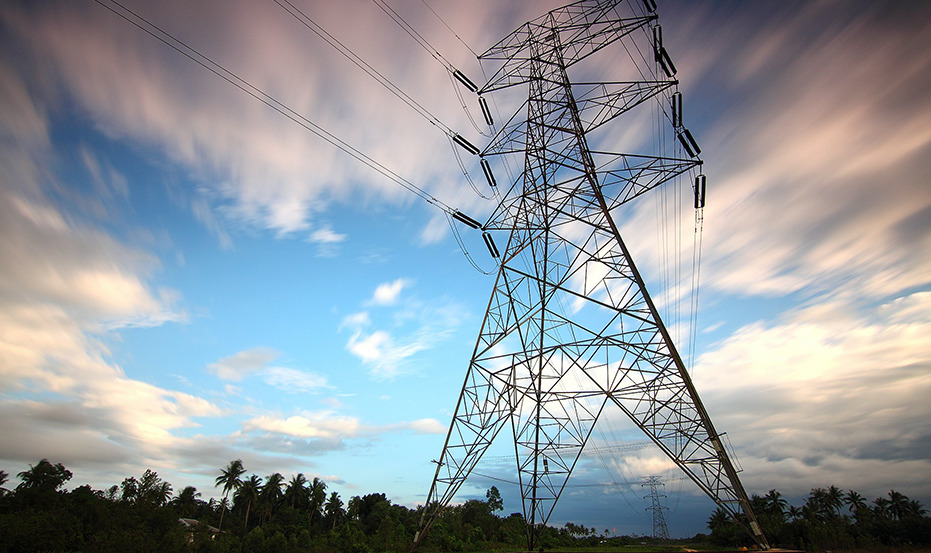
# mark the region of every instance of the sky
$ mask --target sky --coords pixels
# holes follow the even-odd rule
[[[240,457],[249,473],[319,476],[344,498],[381,491],[397,504],[415,506],[426,495],[494,281],[463,256],[443,212],[89,0],[2,3],[0,12],[0,468],[13,475],[46,458],[73,471],[71,484],[105,488],[152,468],[179,491],[190,484],[210,498],[221,467]],[[924,2],[661,2],[658,9],[666,47],[678,70],[686,123],[701,145],[708,190],[702,237],[700,308],[688,362],[696,386],[718,429],[726,432],[750,494],[776,489],[797,505],[812,488],[835,485],[877,498],[893,489],[931,505],[931,128],[931,6]],[[481,220],[493,206],[472,190],[444,134],[273,2],[265,0],[126,1],[125,5],[443,202]],[[642,477],[663,476],[670,533],[680,537],[702,531],[713,505],[634,432],[618,432],[627,442],[607,455],[584,457],[551,522],[571,521],[623,533],[650,533]],[[373,1],[301,2],[293,3],[443,123],[483,147],[475,99]],[[478,83],[483,73],[475,54],[560,2],[456,2],[387,0],[450,63]],[[458,500],[481,497],[491,484],[501,488],[507,513],[521,510],[508,464],[491,453],[482,470],[461,489]],[[641,197],[642,206],[622,225],[649,276],[655,263],[655,200]],[[604,137],[627,145],[650,139],[650,127],[633,120]],[[594,66],[600,80],[632,79],[610,73],[622,53],[608,50]],[[487,271],[495,266],[481,248],[469,248],[477,265]],[[464,160],[477,188],[483,185],[480,168]]]

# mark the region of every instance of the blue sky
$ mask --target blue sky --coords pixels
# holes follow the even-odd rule
[[[425,497],[493,283],[464,259],[441,212],[91,2],[5,3],[0,10],[0,195],[0,468],[13,475],[43,458],[63,463],[76,474],[72,483],[106,487],[151,467],[179,489],[192,484],[209,497],[218,468],[240,457],[249,472],[318,475],[344,497],[382,491],[398,504],[413,505]],[[702,146],[709,189],[704,228],[701,296],[692,375],[717,427],[727,432],[752,494],[775,488],[797,501],[815,486],[837,485],[876,497],[894,489],[931,504],[931,339],[931,166],[931,14],[926,3],[659,3],[665,43],[679,71],[687,124]],[[453,207],[480,218],[491,209],[465,182],[446,137],[270,1],[126,2],[149,19]],[[553,522],[568,520],[624,532],[650,532],[639,478],[664,475],[673,535],[698,533],[712,507],[636,434],[620,426],[605,435],[635,442],[609,456],[586,456]],[[371,2],[299,3],[316,20],[445,123],[481,145],[445,70]],[[419,1],[390,3],[453,64],[478,82],[482,73],[474,54],[559,2],[429,3],[464,43]],[[654,199],[646,198],[623,225],[648,275],[656,264]],[[476,476],[459,494],[480,497],[493,482],[504,490],[506,512],[520,510],[512,485]],[[649,139],[649,127],[634,119],[605,137],[623,145]],[[482,474],[508,479],[509,465],[491,452]],[[613,59],[606,54],[591,69],[596,78],[612,78]],[[631,489],[593,485],[613,480],[632,483]],[[476,247],[476,262],[488,269],[493,263]]]

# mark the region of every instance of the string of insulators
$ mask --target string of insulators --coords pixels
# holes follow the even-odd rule
[[[657,25],[653,27],[653,42],[655,59],[660,65],[667,77],[671,78],[676,74],[677,70],[663,44],[662,37],[662,30],[661,26]]]
[[[696,157],[702,152],[694,138],[688,129],[683,128],[678,134],[678,139],[690,157]]]
[[[469,90],[475,94],[478,90],[477,85],[473,82],[459,70],[455,69],[453,72],[454,77],[458,80]]]
[[[665,48],[661,46],[656,52],[656,58],[667,77],[673,77],[677,72],[677,70]]]
[[[682,112],[682,94],[679,92],[674,92],[671,97],[671,102],[672,122],[673,126],[677,128],[683,125]]]
[[[465,214],[457,210],[452,213],[452,217],[466,225],[474,229],[481,229],[481,223]]]
[[[452,136],[453,141],[455,142],[471,154],[474,155],[478,155],[480,152],[479,148],[474,145],[457,133]]]
[[[491,235],[486,230],[482,235],[486,246],[490,253],[493,258],[498,259],[500,255],[499,251],[496,246]]]
[[[653,13],[654,13],[657,7],[656,1],[652,0],[643,0],[643,3],[648,12]]]
[[[479,96],[478,98],[481,110],[486,123],[489,127],[493,126],[493,120],[492,115],[486,100],[483,96]]]
[[[497,186],[497,184],[493,174],[489,163],[486,158],[482,157],[480,163],[484,174],[489,185],[493,188]]]
[[[705,207],[706,178],[704,174],[700,174],[695,177],[694,196],[694,205],[695,209],[700,209]]]

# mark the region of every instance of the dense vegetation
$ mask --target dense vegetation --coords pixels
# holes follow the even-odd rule
[[[325,481],[298,474],[287,480],[280,474],[248,476],[239,459],[222,468],[215,482],[223,498],[205,501],[194,487],[185,487],[173,495],[172,486],[149,469],[140,478],[130,477],[104,491],[84,485],[69,492],[63,489],[73,474],[62,465],[43,460],[18,475],[22,482],[13,490],[2,488],[9,476],[0,470],[0,553],[57,551],[132,552],[318,552],[361,553],[391,551],[409,551],[421,512],[391,503],[382,492],[352,497],[346,502],[335,492],[327,493]],[[484,500],[471,500],[449,509],[434,526],[421,550],[427,552],[439,551],[518,550],[526,547],[526,529],[522,515],[498,516],[503,506],[497,488],[491,487]],[[570,523],[560,529],[547,528],[543,541],[546,548],[598,542],[595,530]]]
[[[760,521],[762,528],[772,545],[814,551],[851,550],[868,550],[889,547],[931,547],[931,520],[921,503],[893,490],[887,496],[875,498],[872,502],[854,490],[845,491],[833,486],[812,489],[802,506],[790,506],[778,491],[772,489],[762,497],[754,495],[750,501]],[[723,546],[733,546],[745,543],[744,534],[723,510],[717,509],[708,520],[712,543]]]
[[[372,553],[409,551],[421,511],[392,504],[382,492],[352,497],[346,502],[317,478],[308,481],[302,473],[287,480],[280,474],[248,476],[239,459],[222,468],[214,481],[222,499],[205,501],[194,487],[187,486],[173,495],[172,486],[151,470],[101,491],[86,485],[64,491],[73,474],[62,465],[43,460],[18,475],[22,483],[12,489],[5,487],[10,475],[0,470],[0,553],[61,551],[132,552]],[[854,490],[845,493],[833,486],[813,490],[803,507],[792,507],[774,490],[751,501],[772,544],[812,551],[931,545],[931,521],[920,504],[895,491],[870,503]],[[503,506],[497,488],[490,488],[484,500],[471,500],[446,510],[420,549],[425,552],[514,551],[526,548],[526,525],[520,513],[500,517]],[[645,538],[619,537],[608,538],[584,526],[568,523],[562,528],[544,528],[540,545],[547,550],[586,546],[615,549],[638,544]],[[697,535],[691,547],[747,546],[748,537],[719,509],[708,520],[711,536]]]

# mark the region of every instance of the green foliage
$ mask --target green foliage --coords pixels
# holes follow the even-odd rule
[[[801,506],[789,505],[777,490],[771,490],[763,497],[753,496],[750,502],[771,545],[813,551],[914,547],[931,545],[931,522],[921,504],[894,490],[870,503],[855,490],[844,491],[833,485],[826,488],[814,488]],[[750,545],[749,537],[725,511],[718,509],[709,518],[710,541],[717,546],[735,546]]]
[[[238,459],[222,470],[215,484],[224,489],[223,501],[204,502],[195,488],[188,486],[172,498],[170,485],[149,469],[140,478],[130,477],[102,492],[83,485],[69,492],[62,489],[73,475],[63,466],[44,459],[18,475],[22,483],[0,493],[0,553],[62,551],[204,553],[390,553],[409,550],[422,512],[391,503],[382,492],[356,496],[344,503],[337,492],[326,493],[326,485],[317,478],[309,481],[299,473],[287,483],[281,474],[242,479],[245,469]],[[791,506],[776,489],[751,498],[752,507],[772,545],[813,551],[919,548],[931,545],[931,520],[922,504],[894,490],[870,502],[857,492],[831,487],[813,489],[802,505]],[[521,513],[498,517],[503,505],[497,488],[490,488],[482,501],[476,498],[446,509],[430,530],[419,549],[425,553],[468,553],[482,551],[512,551],[526,547],[528,527]],[[669,547],[669,543],[641,545],[642,537],[606,537],[593,528],[569,522],[560,528],[540,527],[540,546],[547,550],[580,551],[653,551]],[[720,508],[708,517],[709,534],[694,537],[695,548],[750,546],[748,535]],[[223,531],[217,530],[224,515],[229,522]],[[7,473],[0,470],[0,485],[7,483]],[[227,497],[232,491],[233,503],[230,509]]]

